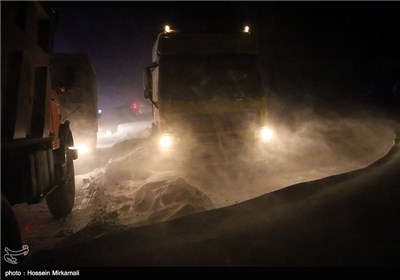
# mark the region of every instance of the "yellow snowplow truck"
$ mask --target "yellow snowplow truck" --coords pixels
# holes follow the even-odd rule
[[[159,148],[165,153],[172,154],[183,150],[202,151],[204,147],[220,147],[227,148],[237,143],[254,145],[266,143],[272,138],[272,131],[267,122],[267,92],[264,88],[260,74],[259,55],[257,46],[248,26],[235,34],[196,34],[175,31],[166,25],[165,31],[159,34],[152,51],[152,64],[144,69],[144,97],[151,100],[153,111],[152,133],[157,138]]]

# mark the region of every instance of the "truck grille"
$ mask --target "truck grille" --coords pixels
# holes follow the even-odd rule
[[[192,135],[201,134],[210,134],[210,138],[218,137],[223,134],[231,134],[233,135],[250,129],[252,125],[257,124],[257,114],[253,112],[241,112],[239,113],[235,112],[233,113],[225,113],[203,114],[182,114],[179,116],[179,120],[175,120],[174,122],[185,131],[191,133]]]

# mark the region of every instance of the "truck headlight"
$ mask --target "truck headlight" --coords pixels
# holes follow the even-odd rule
[[[269,127],[265,127],[267,126],[260,128],[259,135],[260,139],[264,142],[269,142],[273,138],[274,134],[273,130]]]
[[[80,154],[82,155],[90,153],[90,149],[88,145],[84,144],[80,144],[75,147],[75,149],[76,147],[79,153]]]
[[[162,135],[159,140],[159,144],[161,148],[165,149],[169,149],[172,145],[174,141],[174,140],[173,136],[169,135]]]

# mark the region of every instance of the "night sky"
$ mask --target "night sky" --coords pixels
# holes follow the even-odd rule
[[[99,107],[126,105],[135,100],[142,102],[142,69],[151,62],[151,48],[156,37],[166,23],[181,30],[203,29],[238,30],[245,24],[249,24],[260,43],[260,50],[279,67],[280,62],[276,57],[285,57],[289,54],[293,55],[293,60],[315,58],[325,61],[328,56],[332,61],[336,58],[351,57],[358,61],[363,61],[367,58],[385,56],[393,60],[397,59],[399,50],[396,36],[399,26],[399,3],[391,2],[380,3],[376,2],[210,2],[136,2],[132,1],[112,2],[49,2],[58,11],[60,16],[55,44],[55,51],[69,53],[88,53],[97,75]]]

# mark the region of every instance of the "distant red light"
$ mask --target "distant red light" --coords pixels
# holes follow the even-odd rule
[[[132,109],[137,109],[137,104],[136,103],[132,103],[131,106]]]

